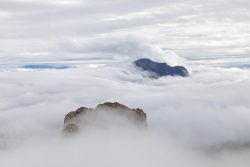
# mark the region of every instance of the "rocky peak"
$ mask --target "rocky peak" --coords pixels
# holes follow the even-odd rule
[[[112,103],[110,102],[105,102],[107,103],[99,104],[94,108],[81,107],[76,110],[76,111],[69,112],[65,117],[64,122],[64,132],[67,133],[75,132],[81,129],[90,125],[96,126],[105,127],[115,126],[119,128],[120,127],[122,128],[127,126],[127,125],[135,127],[141,127],[146,128],[147,124],[146,119],[147,117],[143,110],[139,108],[135,109],[132,109],[124,105],[117,102]]]
[[[134,62],[135,66],[143,70],[151,73],[153,78],[157,78],[165,76],[178,76],[187,77],[189,74],[188,70],[185,67],[181,66],[174,66],[174,67],[167,65],[169,64],[163,63],[155,62],[147,58],[141,58],[143,59],[139,59]]]

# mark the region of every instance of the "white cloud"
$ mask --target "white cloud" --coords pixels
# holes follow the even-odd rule
[[[88,67],[94,62],[84,63],[79,62],[79,67],[65,70],[25,71],[17,71],[1,72],[0,76],[2,81],[0,85],[1,90],[0,123],[1,128],[0,132],[1,144],[7,144],[6,151],[0,150],[1,158],[0,162],[10,166],[24,165],[28,166],[37,165],[53,165],[57,164],[63,166],[75,162],[76,166],[84,165],[97,166],[101,160],[102,165],[117,166],[121,161],[120,157],[127,157],[126,161],[122,161],[124,165],[136,166],[154,164],[158,166],[164,166],[170,163],[174,166],[186,165],[191,166],[219,166],[243,161],[242,167],[247,164],[243,157],[247,154],[242,151],[226,152],[226,156],[218,152],[217,159],[211,158],[201,150],[196,151],[191,148],[205,148],[216,147],[229,142],[233,144],[248,143],[250,136],[249,132],[250,127],[249,120],[249,100],[247,93],[250,88],[249,71],[217,68],[210,68],[206,66],[197,73],[192,74],[190,78],[175,78],[169,77],[156,80],[141,77],[140,73],[126,64],[113,62],[94,68]],[[116,132],[104,132],[90,133],[70,139],[65,139],[61,136],[64,114],[81,106],[95,107],[95,105],[105,101],[118,101],[132,107],[142,107],[147,114],[150,134],[146,137],[141,134],[135,134],[128,132],[131,138]],[[32,160],[26,161],[27,157],[33,156]],[[83,158],[79,155],[86,155],[88,159]],[[11,157],[14,161],[8,161]],[[77,157],[78,161],[72,157]],[[115,159],[120,161],[112,161]]]
[[[0,9],[4,14],[4,19],[1,19],[0,36],[1,38],[0,43],[1,45],[0,56],[3,57],[8,53],[8,57],[14,57],[24,52],[49,52],[52,57],[61,53],[64,48],[56,47],[57,43],[63,39],[86,38],[93,38],[104,34],[112,36],[118,33],[125,35],[135,34],[141,37],[148,36],[154,39],[161,48],[166,48],[170,49],[184,57],[195,57],[221,55],[244,54],[249,55],[249,12],[248,13],[249,2],[245,1],[221,1],[199,1],[195,0],[183,1],[164,1],[160,0],[154,1],[142,0],[134,2],[130,0],[108,1],[98,1],[100,0],[84,1],[77,0],[74,1],[1,1]],[[64,5],[57,5],[54,3],[64,3]]]
[[[0,81],[0,163],[7,167],[22,166],[68,166],[73,164],[77,166],[164,166],[190,166],[194,167],[219,166],[239,166],[248,167],[249,147],[244,148],[244,144],[249,144],[250,136],[250,117],[249,113],[250,101],[248,93],[250,89],[250,74],[249,69],[236,68],[249,64],[249,1],[218,0],[206,1],[191,0],[185,1],[141,0],[137,1],[127,0],[54,1],[42,0],[35,1],[26,0],[0,1]],[[93,107],[97,104],[106,101],[117,101],[134,108],[139,107],[144,109],[148,116],[149,134],[135,134],[131,132],[125,135],[112,131],[106,134],[101,132],[94,134],[90,132],[67,139],[61,136],[64,115],[69,112],[81,106]],[[193,73],[189,78],[168,77],[155,80],[145,77],[147,73],[139,72],[130,62],[140,57],[147,57],[159,61],[164,61],[171,65],[186,65]],[[72,68],[60,70],[26,70],[19,69],[23,64],[43,63],[68,64],[78,68]],[[244,149],[228,151],[227,147],[222,154],[218,151],[212,156],[203,150],[223,146],[223,144],[241,145]]]

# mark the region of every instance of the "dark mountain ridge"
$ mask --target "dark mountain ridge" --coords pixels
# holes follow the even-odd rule
[[[147,58],[141,58],[143,59],[139,59],[134,62],[135,65],[144,71],[147,71],[152,73],[156,75],[155,77],[171,76],[180,76],[185,77],[189,76],[189,72],[188,71],[185,67],[181,66],[169,66],[169,65],[165,63],[161,63],[155,62]]]

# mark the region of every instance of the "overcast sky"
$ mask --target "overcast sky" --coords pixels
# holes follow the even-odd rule
[[[86,45],[92,48],[91,53],[98,52],[89,43],[104,38],[102,41],[108,47],[110,41],[116,41],[121,42],[121,39],[127,39],[120,44],[125,46],[127,40],[130,42],[136,39],[136,42],[149,44],[158,47],[171,50],[183,57],[203,57],[239,55],[248,56],[250,51],[250,22],[250,2],[246,0],[211,0],[209,1],[201,0],[112,0],[18,0],[0,0],[0,58],[4,60],[12,58],[34,58],[38,60],[43,57],[56,58],[72,57],[76,53],[82,56],[88,54],[90,50],[86,49]],[[113,49],[111,44],[109,50]],[[85,49],[78,49],[82,47]]]
[[[250,64],[250,0],[244,0],[58,0],[0,0],[0,138],[0,164],[5,167],[56,166],[61,167],[73,165],[78,166],[104,166],[112,167],[123,166],[150,167],[154,166],[191,167],[249,167],[250,115]],[[90,131],[66,140],[62,134],[64,115],[82,106],[91,107],[106,101],[119,102],[133,108],[141,108],[146,112],[149,129],[147,136],[131,133],[121,135],[117,132],[110,134],[105,131],[94,133]],[[190,72],[190,76],[185,78],[179,77],[164,77],[157,79],[148,78],[146,73],[134,67],[130,61],[141,57],[148,57],[155,60],[165,61],[171,65],[184,65]],[[27,69],[24,65],[49,65],[47,69]],[[207,149],[226,150],[215,154],[207,154]],[[68,67],[64,69],[54,69],[53,66]],[[212,64],[220,65],[215,68]]]

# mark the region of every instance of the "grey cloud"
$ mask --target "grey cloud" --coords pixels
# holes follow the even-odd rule
[[[240,146],[249,144],[250,136],[249,104],[250,76],[249,69],[243,69],[236,65],[249,64],[249,5],[249,1],[217,0],[206,1],[190,0],[186,1],[180,0],[152,0],[115,0],[103,1],[99,0],[79,1],[74,4],[61,3],[45,0],[41,1],[17,0],[16,1],[0,1],[0,76],[1,80],[0,87],[0,164],[7,166],[66,166],[74,164],[78,166],[86,165],[93,166],[164,166],[168,165],[173,166],[239,166],[248,167],[249,148],[221,152],[211,155],[206,152],[206,148],[221,147],[226,143]],[[81,106],[93,106],[104,101],[118,101],[134,108],[141,107],[148,114],[149,135],[129,133],[125,136],[116,131],[105,134],[99,132],[95,134],[91,132],[67,139],[61,137],[64,115],[69,112]],[[189,78],[169,77],[152,80],[133,66],[130,61],[140,57],[146,57],[171,64],[184,64],[193,72]],[[23,64],[42,63],[68,64],[77,67],[62,70],[50,69],[41,70],[20,68]]]
[[[1,38],[0,42],[4,49],[1,49],[1,55],[7,52],[13,55],[23,52],[41,52],[41,50],[49,52],[53,55],[58,54],[59,50],[64,48],[57,48],[57,51],[54,50],[55,44],[63,38],[71,39],[77,37],[93,37],[98,35],[107,34],[113,35],[118,32],[125,34],[133,33],[142,36],[147,35],[161,41],[161,47],[165,48],[169,48],[185,57],[194,56],[201,56],[219,54],[231,52],[240,53],[239,49],[248,55],[249,51],[248,44],[249,28],[249,14],[248,10],[249,3],[246,1],[201,1],[194,0],[186,1],[164,1],[160,0],[154,1],[111,1],[99,1],[78,1],[79,3],[75,5],[62,5],[45,1],[1,1],[0,7],[2,11],[2,15],[0,33]],[[33,47],[33,43],[37,42],[40,46]],[[18,49],[21,45],[22,49]],[[227,10],[222,9],[227,8]]]

